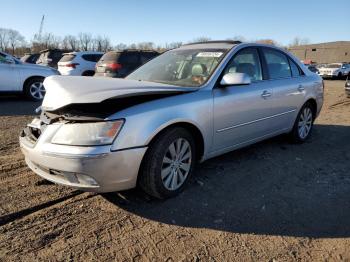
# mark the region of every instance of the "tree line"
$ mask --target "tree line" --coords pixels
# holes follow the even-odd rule
[[[114,46],[108,36],[94,35],[90,33],[82,32],[77,35],[67,35],[63,37],[58,36],[51,33],[35,34],[32,39],[28,42],[22,34],[16,30],[7,28],[0,28],[0,50],[16,56],[21,56],[26,53],[36,53],[42,51],[40,50],[58,48],[69,51],[87,51],[91,50],[105,52],[112,50],[137,49],[144,49],[162,51],[178,47],[182,45],[182,42],[173,42],[162,45],[157,45],[152,42],[144,42],[129,44],[120,43],[115,45]],[[309,40],[296,37],[291,41],[290,46],[293,46],[307,44]],[[250,42],[255,42],[266,43],[281,46],[283,46],[273,39],[257,39]],[[196,42],[201,42],[210,41],[211,39],[207,37],[198,37],[187,43]],[[231,40],[248,41],[242,36],[235,36],[231,38],[227,38],[227,40]]]

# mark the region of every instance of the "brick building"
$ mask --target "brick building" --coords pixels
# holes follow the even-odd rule
[[[305,45],[290,47],[288,50],[295,55],[301,60],[306,61],[311,61],[315,63],[323,63],[346,62],[350,62],[350,41],[338,41],[336,42],[332,42],[316,44]]]

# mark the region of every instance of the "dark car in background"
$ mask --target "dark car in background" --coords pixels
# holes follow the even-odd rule
[[[52,67],[57,69],[57,64],[59,60],[63,57],[64,53],[68,53],[69,51],[70,50],[52,49],[45,49],[47,50],[42,50],[38,59],[36,62],[36,64]]]
[[[28,53],[26,54],[22,57],[20,59],[22,62],[27,63],[35,64],[38,59],[40,55],[39,53]]]
[[[96,65],[95,72],[95,76],[111,77],[118,78],[122,78],[126,76],[139,67],[160,54],[156,51],[150,50],[137,50],[131,49],[133,50],[114,51],[110,51],[103,55]]]

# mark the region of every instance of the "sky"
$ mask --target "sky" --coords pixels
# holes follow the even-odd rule
[[[38,32],[42,15],[45,15],[43,31],[63,37],[68,34],[76,35],[80,32],[88,32],[94,35],[108,36],[114,45],[120,43],[128,44],[142,42],[153,42],[159,45],[172,42],[187,42],[199,37],[205,36],[215,40],[220,40],[238,36],[242,36],[251,41],[258,39],[273,39],[283,45],[288,45],[294,37],[306,38],[312,43],[346,40],[350,40],[349,13],[349,0],[326,1],[322,0],[295,0],[291,1],[279,0],[245,0],[241,1],[227,0],[168,0],[130,0],[126,1],[108,0],[0,0],[0,27],[16,29],[30,42],[34,34]]]

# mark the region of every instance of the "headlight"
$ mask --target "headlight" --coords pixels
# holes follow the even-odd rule
[[[65,124],[61,126],[53,137],[51,142],[55,144],[73,145],[80,146],[105,145],[112,144],[114,139],[118,134],[123,125],[124,120],[118,120],[116,121],[110,121],[90,123],[83,123]]]

